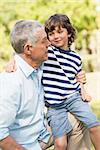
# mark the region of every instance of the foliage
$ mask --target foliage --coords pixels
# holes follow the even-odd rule
[[[90,105],[93,111],[96,115],[100,122],[100,100],[95,100],[97,101],[92,101]]]
[[[89,39],[89,36],[94,28],[96,28],[96,20],[95,22],[96,17],[95,6],[92,2],[91,0],[68,0],[69,1],[64,0],[60,1],[60,0],[18,0],[1,0],[0,5],[0,49],[0,61],[2,58],[2,61],[6,61],[11,57],[12,53],[11,49],[12,49],[9,42],[9,33],[16,20],[21,19],[34,19],[38,20],[42,23],[44,24],[44,23],[48,17],[55,13],[63,13],[69,16],[71,20],[77,31],[77,35],[76,44],[78,49],[82,47],[82,38],[84,38],[83,32],[81,32],[85,29],[87,32],[87,34],[85,38]]]

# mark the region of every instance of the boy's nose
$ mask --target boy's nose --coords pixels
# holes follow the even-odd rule
[[[54,38],[58,38],[59,35],[56,33],[55,35],[54,33]]]

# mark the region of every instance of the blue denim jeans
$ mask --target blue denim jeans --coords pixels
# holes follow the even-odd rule
[[[54,137],[57,138],[69,133],[72,129],[71,123],[70,123],[68,119],[67,112],[71,112],[77,119],[84,123],[84,124],[87,128],[91,128],[92,127],[100,124],[97,119],[95,115],[92,111],[90,107],[87,102],[82,101],[82,99],[79,93],[80,92],[77,92],[71,96],[67,99],[65,100],[62,106],[58,106],[53,108],[49,107],[48,109],[47,116],[48,123],[51,127]]]

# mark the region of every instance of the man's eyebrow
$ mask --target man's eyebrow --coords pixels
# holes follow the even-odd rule
[[[47,40],[47,36],[46,36],[41,40]]]

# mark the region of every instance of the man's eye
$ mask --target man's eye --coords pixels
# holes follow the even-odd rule
[[[43,44],[47,42],[49,40],[47,39],[46,39],[42,41]]]

